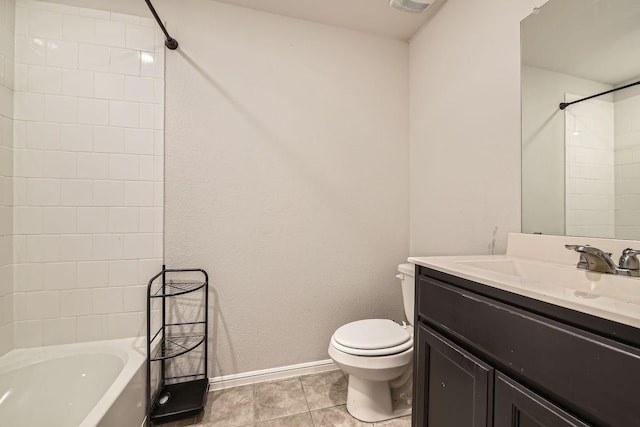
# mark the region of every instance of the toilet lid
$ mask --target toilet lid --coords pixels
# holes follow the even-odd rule
[[[400,346],[410,341],[411,337],[405,328],[390,320],[386,319],[367,319],[349,323],[337,329],[333,336],[333,340],[342,346],[353,349],[368,350],[387,349]]]

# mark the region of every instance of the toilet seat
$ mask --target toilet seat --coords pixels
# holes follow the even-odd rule
[[[338,328],[331,339],[331,345],[338,350],[348,354],[362,356],[383,356],[395,354],[402,352],[412,347],[413,343],[411,335],[407,329],[388,319],[367,319],[365,320],[355,321]]]

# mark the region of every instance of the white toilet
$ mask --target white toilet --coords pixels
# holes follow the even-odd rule
[[[347,409],[352,416],[364,422],[377,422],[410,414],[411,408],[413,341],[414,291],[414,264],[401,264],[397,267],[400,273],[396,276],[401,280],[405,314],[410,325],[402,325],[387,319],[369,319],[352,322],[338,328],[332,336],[328,351],[329,355],[340,369],[349,375],[347,402]]]

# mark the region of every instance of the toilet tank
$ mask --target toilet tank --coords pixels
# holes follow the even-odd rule
[[[415,277],[415,264],[409,263],[399,264],[398,269],[399,273],[396,277],[401,280],[402,291],[405,315],[409,324],[413,325],[414,321],[415,283],[414,285]]]

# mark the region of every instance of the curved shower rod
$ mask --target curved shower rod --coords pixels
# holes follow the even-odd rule
[[[150,0],[145,0],[145,1],[164,34],[166,38],[165,45],[168,49],[173,50],[177,49],[179,45],[177,40],[171,37],[167,31]]]

